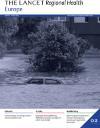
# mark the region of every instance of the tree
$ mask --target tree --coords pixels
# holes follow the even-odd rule
[[[35,32],[33,33],[37,32],[37,27],[42,20],[46,20],[46,18],[42,17],[31,17],[27,16],[29,17],[25,16],[27,17],[21,17],[21,15],[18,19],[18,27],[19,29],[15,35],[15,37],[19,40],[21,41],[19,41],[21,46],[22,51],[24,54],[28,54],[31,49],[32,49],[32,45],[29,41],[28,38],[28,34],[32,33],[30,32]]]
[[[7,47],[10,43],[10,40],[9,42],[11,35],[12,37],[12,34],[16,33],[17,29],[18,29],[17,26],[17,20],[14,16],[13,18],[11,17],[6,17],[4,16],[0,18],[0,57],[3,56],[7,48]]]
[[[38,71],[74,71],[77,67],[79,63],[79,59],[84,53],[87,48],[88,50],[88,43],[84,40],[75,36],[75,35],[69,33],[68,29],[65,27],[63,23],[56,23],[52,22],[52,23],[45,21],[47,22],[41,22],[41,23],[38,28],[38,32],[36,33],[32,33],[28,36],[30,40],[34,45],[33,45],[34,47],[33,52],[33,56],[31,56],[30,61],[32,68]]]

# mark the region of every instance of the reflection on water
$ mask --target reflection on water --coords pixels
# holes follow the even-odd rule
[[[12,56],[10,55],[1,60],[0,61],[0,107],[4,107],[23,108],[34,108],[38,107],[45,108],[65,108],[70,107],[70,108],[74,107],[83,108],[98,108],[100,104],[100,98],[99,100],[100,94],[100,58],[84,58],[84,62],[81,66],[86,68],[83,72],[71,73],[63,73],[52,74],[54,73],[45,74],[47,76],[53,76],[60,77],[64,79],[66,83],[66,85],[59,85],[61,86],[55,85],[48,85],[50,86],[44,85],[27,85],[23,82],[27,79],[34,76],[43,76],[45,75],[42,73],[38,73],[30,74],[26,72],[27,65],[26,61],[26,57],[21,55],[17,56]],[[8,102],[9,98],[10,99],[12,100]],[[17,86],[20,85],[22,86]]]

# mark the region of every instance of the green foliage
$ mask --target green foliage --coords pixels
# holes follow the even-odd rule
[[[33,54],[34,56],[30,58],[30,62],[33,68],[34,69],[40,71],[74,71],[77,67],[79,63],[79,58],[83,55],[85,51],[88,47],[88,43],[84,40],[80,38],[78,38],[74,35],[69,33],[69,32],[65,26],[61,23],[56,23],[42,22],[38,28],[38,32],[37,33],[33,33],[29,34],[29,38],[32,43],[33,41],[34,50],[33,48],[34,53]]]

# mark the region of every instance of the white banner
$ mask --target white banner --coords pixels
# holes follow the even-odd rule
[[[99,110],[95,109],[6,109],[1,109],[0,112],[0,127],[3,128],[36,128],[53,128],[51,127],[58,128],[90,128],[90,127],[85,126],[83,127],[84,124],[90,119],[91,126],[94,125],[94,127],[98,124],[99,118],[97,117],[93,117],[93,115],[97,112],[98,116],[100,117],[99,112]]]
[[[94,14],[99,15],[100,13],[100,0],[0,0],[0,15],[14,14],[15,15],[29,15],[27,14],[34,15],[50,15],[48,14],[53,15],[51,14],[56,15],[60,14],[61,15],[70,14],[68,15],[73,14],[71,15],[79,14],[92,15]]]

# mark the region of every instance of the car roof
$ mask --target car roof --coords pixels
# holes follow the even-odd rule
[[[40,76],[36,77],[37,76],[33,77],[35,76],[29,78],[34,79],[52,79],[61,80],[65,78],[57,77],[43,77],[45,76],[41,77],[42,76],[38,77]]]
[[[64,79],[66,78],[62,77],[64,78],[58,77],[48,77],[42,76],[44,77],[39,76],[35,77],[37,76],[33,77],[28,78],[31,80],[34,79],[32,80],[37,79],[42,79],[44,81],[48,79],[49,81],[49,79],[52,80],[56,80],[62,83],[63,84],[65,84],[65,80]]]

